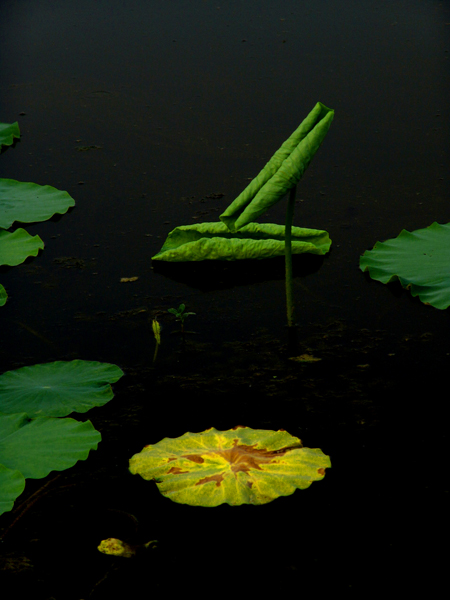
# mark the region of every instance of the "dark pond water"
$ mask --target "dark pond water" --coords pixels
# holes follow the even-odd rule
[[[447,431],[443,417],[447,399],[449,314],[421,304],[398,285],[384,286],[365,277],[358,268],[359,256],[378,241],[437,222],[450,222],[449,181],[450,4],[436,1],[172,1],[6,0],[0,4],[0,121],[19,121],[22,138],[0,156],[0,177],[51,185],[70,192],[77,206],[61,218],[25,226],[44,240],[46,249],[35,259],[0,273],[10,300],[1,310],[1,371],[41,362],[79,358],[117,363],[127,374],[115,387],[115,400],[87,415],[102,433],[100,449],[49,484],[37,502],[11,527],[2,544],[2,576],[39,599],[174,596],[193,588],[198,593],[283,593],[356,591],[360,597],[372,590],[428,590],[442,583],[443,560],[437,550],[445,534]],[[216,220],[319,100],[335,110],[335,120],[323,144],[298,187],[295,225],[329,230],[333,250],[322,261],[296,260],[295,294],[300,349],[323,359],[305,366],[287,359],[282,259],[263,263],[154,267],[150,260],[176,225]],[[284,429],[331,456],[333,468],[309,489],[260,507],[194,508],[175,504],[160,496],[154,485],[128,473],[128,459],[146,444],[211,427],[225,430],[238,424],[265,429]],[[140,543],[157,538],[161,547],[149,558],[128,561],[102,555],[95,549],[101,539],[114,536]],[[151,367],[154,349],[151,317],[182,302],[193,312],[184,349],[170,315],[161,317],[163,339],[155,369]],[[285,205],[281,202],[260,220],[283,224]],[[18,505],[58,474],[52,473],[47,480],[29,481]],[[18,515],[6,512],[0,521],[3,533]],[[122,277],[139,277],[135,282],[120,283]]]

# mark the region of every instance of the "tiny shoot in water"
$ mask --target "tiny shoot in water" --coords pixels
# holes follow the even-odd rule
[[[197,313],[191,312],[186,312],[185,309],[185,304],[180,304],[178,308],[179,309],[172,308],[168,309],[169,313],[174,315],[175,316],[177,321],[180,321],[181,327],[181,333],[184,341],[185,328],[184,330],[184,322],[187,317],[191,315],[195,315]]]
[[[156,315],[153,319],[152,323],[152,327],[156,343],[154,355],[153,359],[153,363],[155,363],[157,356],[159,347],[161,344],[161,328]]]

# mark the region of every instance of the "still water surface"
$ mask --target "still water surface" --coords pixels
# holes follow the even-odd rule
[[[69,191],[77,207],[61,220],[27,227],[45,240],[46,249],[38,259],[1,275],[12,299],[2,312],[10,343],[5,361],[20,361],[25,354],[44,360],[72,354],[134,362],[145,352],[150,332],[139,329],[130,344],[127,333],[95,320],[95,315],[158,305],[168,296],[168,304],[182,300],[198,313],[205,334],[218,341],[229,336],[244,338],[261,326],[278,333],[285,323],[281,260],[280,279],[216,291],[202,290],[154,272],[150,261],[173,226],[216,219],[319,100],[335,109],[335,122],[299,187],[295,224],[329,230],[334,249],[317,272],[298,283],[298,320],[301,324],[339,318],[356,327],[396,328],[397,333],[433,328],[441,331],[445,315],[425,308],[404,293],[395,298],[386,288],[367,280],[358,270],[359,255],[378,241],[434,222],[448,222],[448,58],[450,47],[448,4],[440,2],[226,2],[171,2],[164,6],[157,2],[77,2],[2,2],[1,73],[1,120],[19,120],[23,139],[1,156],[1,176],[51,185]],[[284,206],[281,202],[260,220],[284,223]],[[24,328],[17,328],[18,320],[59,347],[54,349]],[[63,256],[79,260],[70,270],[55,261]],[[139,276],[135,284],[119,284],[121,277]],[[88,317],[91,322],[80,324],[76,317]]]
[[[442,447],[444,434],[433,419],[439,420],[439,403],[431,408],[438,386],[436,378],[448,365],[448,314],[423,305],[398,286],[384,286],[365,277],[358,268],[359,256],[377,242],[434,222],[450,222],[449,186],[450,4],[431,0],[353,1],[156,1],[14,0],[1,3],[0,74],[0,121],[19,121],[22,138],[0,156],[0,176],[54,186],[69,191],[77,206],[63,217],[25,227],[45,241],[45,250],[36,259],[0,273],[10,298],[1,312],[3,342],[0,355],[3,370],[37,362],[80,358],[118,363],[125,371],[149,367],[153,356],[152,313],[183,303],[197,315],[191,321],[199,343],[210,344],[225,362],[237,349],[223,344],[248,341],[261,334],[284,341],[284,263],[225,265],[154,269],[150,260],[174,226],[218,219],[219,214],[237,196],[319,100],[336,111],[333,126],[298,187],[295,225],[328,230],[334,243],[329,255],[295,283],[300,338],[308,339],[328,327],[343,332],[333,353],[336,359],[348,354],[351,365],[372,364],[376,381],[387,380],[386,390],[396,390],[395,417],[401,415],[400,400],[410,429],[397,431],[394,468],[411,460],[407,444],[413,439]],[[360,519],[373,518],[380,501],[389,515],[389,501],[374,497],[384,485],[372,478],[384,473],[377,452],[386,460],[390,412],[382,408],[378,432],[367,438],[350,428],[359,448],[343,444],[325,413],[328,436],[316,434],[311,420],[311,437],[343,460],[361,451],[372,466],[359,497],[350,468],[329,488],[330,504],[341,508],[354,538],[374,558],[351,515],[356,504]],[[299,427],[293,410],[277,410],[264,400],[266,409],[255,421],[273,427]],[[201,428],[206,423],[184,407],[173,435]],[[177,349],[171,319],[163,319],[163,358]],[[365,335],[380,338],[377,354],[359,355]],[[262,217],[261,221],[284,223],[283,201]],[[405,496],[400,494],[392,527],[401,518]],[[445,489],[440,487],[426,509],[441,502]],[[239,406],[233,404],[230,426],[239,422]],[[411,376],[418,376],[420,394],[414,397]],[[209,352],[201,354],[202,365],[218,359]],[[420,469],[434,464],[430,454],[424,455]],[[369,375],[361,389],[378,389]],[[173,410],[160,415],[161,423],[170,423]],[[167,428],[154,426],[156,436],[169,435]],[[422,412],[429,370],[433,375]],[[122,277],[139,277],[134,283],[119,283]],[[352,579],[343,577],[339,584],[346,590]],[[398,369],[389,365],[388,356],[397,359]],[[415,352],[404,350],[412,339]],[[389,487],[395,480],[389,465]],[[246,417],[259,411],[246,407]],[[401,491],[413,484],[407,477]],[[333,556],[340,554],[335,539]],[[378,539],[380,553],[387,550]],[[302,272],[302,258],[295,265]]]

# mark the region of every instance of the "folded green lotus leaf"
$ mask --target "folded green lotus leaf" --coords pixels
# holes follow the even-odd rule
[[[0,123],[0,149],[2,145],[7,146],[12,144],[15,138],[17,139],[20,138],[20,131],[19,127],[18,122],[10,123]]]
[[[152,257],[152,260],[176,262],[190,261],[219,260],[261,259],[284,255],[285,247],[284,237],[285,227],[277,224],[264,224],[252,223],[235,232],[231,232],[223,222],[211,222],[177,227],[169,233],[165,242],[159,253]],[[296,227],[292,227],[292,254],[310,253],[322,255],[327,253],[331,245],[331,241],[326,231]]]
[[[233,231],[237,230],[249,223],[254,221],[293,188],[300,180],[314,155],[320,146],[330,126],[334,116],[333,110],[318,102],[306,118],[269,161],[258,175],[230,205],[219,218]]]
[[[431,305],[439,309],[447,309],[450,305],[450,223],[441,225],[435,222],[428,227],[410,232],[403,230],[396,238],[381,242],[377,242],[372,250],[366,251],[360,258],[360,267],[362,271],[367,271],[372,279],[387,283],[398,279],[403,287],[410,290],[413,297],[418,296],[423,303]]]
[[[145,446],[141,452],[130,459],[130,470],[132,474],[138,474],[147,480],[155,480],[161,494],[178,503],[211,507],[226,503],[231,505],[252,504],[266,504],[278,497],[290,495],[297,489],[306,489],[314,481],[323,479],[326,468],[331,467],[330,458],[319,449],[303,448],[299,439],[284,431],[256,430],[239,426],[227,431],[219,431],[213,428],[200,433],[188,432],[176,439],[165,438],[156,444]]]
[[[24,411],[29,417],[44,416],[61,417],[69,414],[74,411],[82,413],[86,412],[95,406],[102,406],[112,399],[114,395],[110,384],[119,380],[124,372],[117,366],[112,364],[93,361],[74,360],[72,361],[59,361],[29,366],[6,372],[0,375],[0,412],[9,414]]]
[[[44,221],[50,218],[55,214],[65,214],[69,208],[75,205],[75,202],[68,193],[47,185],[43,186],[29,182],[25,183],[10,179],[0,179],[0,227],[7,230],[15,221],[19,222],[28,223]]]
[[[0,228],[0,265],[15,266],[24,262],[29,256],[37,256],[38,252],[44,248],[44,243],[38,235],[32,236],[23,229],[20,228],[11,233]]]
[[[4,287],[0,284],[0,306],[4,306],[6,302],[8,297],[6,291]]]
[[[0,463],[0,515],[12,509],[15,499],[23,492],[25,485],[25,477],[17,470],[9,469]]]
[[[91,421],[81,422],[70,418],[60,419],[45,417],[30,420],[25,413],[11,414],[7,415],[0,413],[0,512],[10,510],[11,504],[23,489],[23,478],[30,478],[37,479],[45,477],[52,471],[62,471],[75,465],[77,461],[86,459],[90,451],[97,448],[98,444],[101,440],[101,435],[92,425]]]

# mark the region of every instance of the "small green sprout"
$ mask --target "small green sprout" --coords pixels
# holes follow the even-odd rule
[[[159,323],[156,315],[153,319],[152,323],[152,327],[154,335],[156,341],[156,345],[153,359],[153,363],[155,363],[159,347],[161,343],[161,329]]]
[[[197,313],[189,312],[185,312],[185,304],[180,304],[178,308],[179,309],[172,308],[168,309],[168,312],[172,314],[176,317],[176,320],[180,321],[181,325],[181,333],[183,337],[185,332],[184,329],[184,322],[188,315],[194,315]]]

